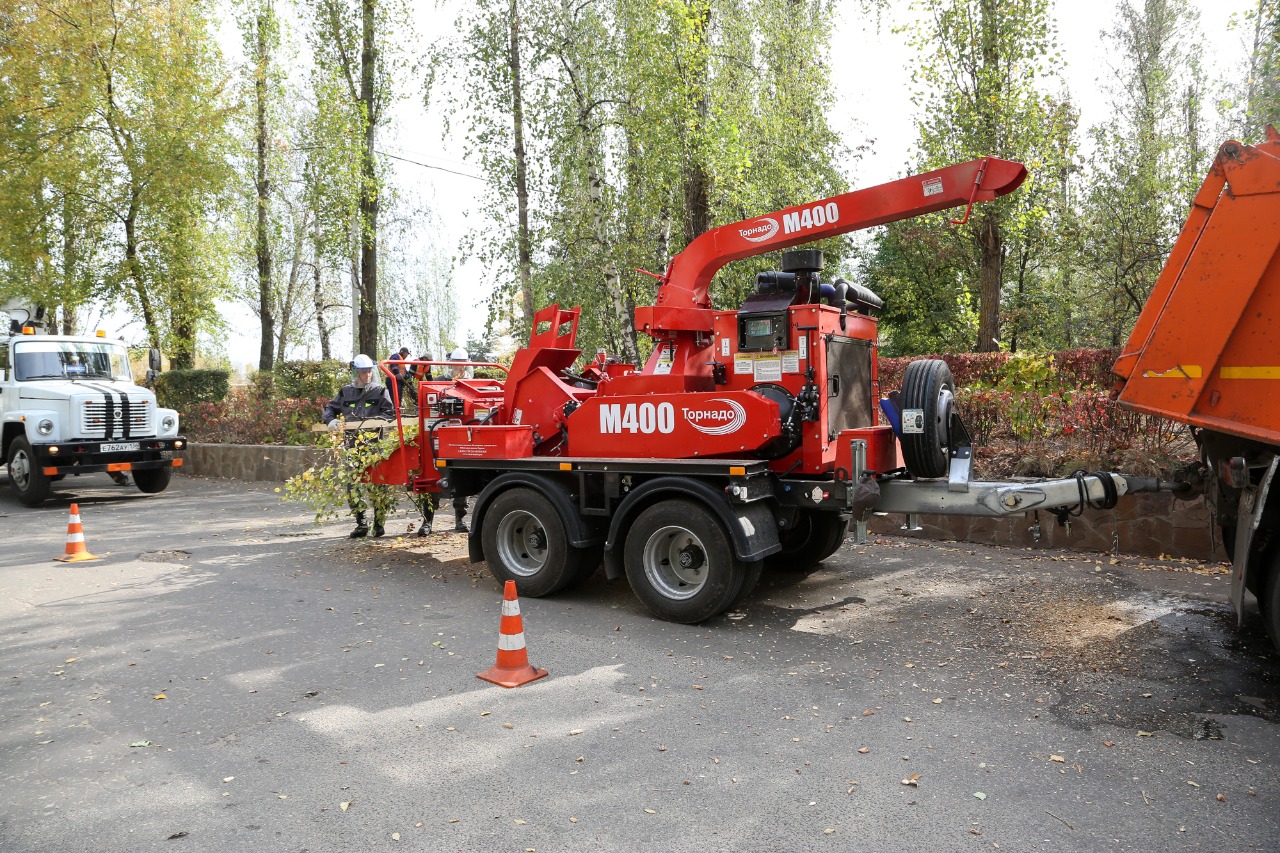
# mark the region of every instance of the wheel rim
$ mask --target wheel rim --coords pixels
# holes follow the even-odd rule
[[[31,472],[28,456],[24,450],[17,450],[10,462],[9,471],[11,479],[20,491],[26,491],[29,485]]]
[[[502,564],[517,576],[528,577],[534,575],[544,567],[548,554],[548,537],[542,522],[529,512],[516,509],[502,518],[497,531],[497,547]]]
[[[706,548],[700,538],[686,528],[672,525],[663,527],[653,533],[645,543],[643,554],[643,566],[646,577],[652,587],[666,598],[674,600],[685,600],[696,596],[707,582],[710,565]]]
[[[950,437],[949,433],[950,417],[954,404],[954,396],[952,390],[945,385],[939,390],[937,402],[937,422],[939,443],[943,449],[950,447]]]

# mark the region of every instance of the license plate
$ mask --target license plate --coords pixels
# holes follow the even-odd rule
[[[136,451],[140,450],[140,442],[124,442],[120,443],[110,443],[101,445],[99,451],[103,453]]]

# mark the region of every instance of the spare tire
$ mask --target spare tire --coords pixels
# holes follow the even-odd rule
[[[954,384],[949,367],[942,359],[912,361],[905,372],[901,400],[902,429],[901,442],[904,461],[909,472],[916,478],[940,478],[948,475],[950,442],[949,427],[954,398]]]

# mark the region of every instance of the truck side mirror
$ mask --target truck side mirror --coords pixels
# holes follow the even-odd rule
[[[153,387],[159,374],[159,371],[152,369],[148,369],[145,375],[145,379],[147,387]]]
[[[161,358],[161,354],[159,349],[154,347],[149,349],[148,362],[149,370],[157,373],[162,369]]]

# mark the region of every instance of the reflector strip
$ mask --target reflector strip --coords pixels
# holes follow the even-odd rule
[[[572,471],[572,463],[563,462],[559,464],[559,470],[564,471]]]
[[[501,614],[503,616],[516,616],[520,615],[519,601],[514,601],[504,600],[502,605]]]
[[[45,475],[49,476],[53,476],[58,473],[58,469],[55,467],[45,467],[41,469]]]
[[[1221,379],[1270,379],[1275,380],[1280,379],[1280,366],[1253,366],[1247,367],[1240,366],[1236,367],[1221,367],[1220,372]]]
[[[1200,365],[1178,365],[1164,372],[1160,372],[1148,370],[1143,375],[1144,378],[1202,378],[1202,369]]]
[[[124,471],[128,471],[132,470],[132,464],[126,462],[124,463],[111,463],[106,466],[106,470],[109,472]]]
[[[523,631],[515,635],[500,634],[498,647],[499,651],[515,651],[525,649],[526,647]]]
[[[182,467],[184,460],[180,458],[172,459],[172,467]]]
[[[729,469],[729,474],[732,476],[743,476],[747,473],[745,467],[741,466],[731,466]]]

